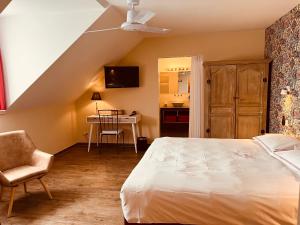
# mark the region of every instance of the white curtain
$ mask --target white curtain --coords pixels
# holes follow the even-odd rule
[[[204,83],[203,58],[200,56],[196,56],[192,57],[191,77],[190,86],[190,106],[189,137],[193,138],[197,138],[204,137]]]

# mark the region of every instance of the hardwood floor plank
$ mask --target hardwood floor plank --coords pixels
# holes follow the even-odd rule
[[[143,153],[135,154],[134,148],[128,147],[120,147],[108,146],[102,149],[100,154],[96,148],[92,149],[88,154],[86,150],[87,147],[83,145],[73,146],[70,150],[55,156],[54,164],[48,175],[43,178],[53,196],[53,200],[50,200],[38,180],[26,183],[29,194],[24,194],[24,190],[21,185],[16,191],[14,205],[11,219],[6,217],[9,194],[9,189],[4,189],[3,199],[0,203],[0,217],[1,225],[75,225],[119,225],[123,224],[123,218],[120,203],[119,194],[121,186],[132,170],[142,157]]]

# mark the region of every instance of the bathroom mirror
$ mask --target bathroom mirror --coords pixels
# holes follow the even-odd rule
[[[189,92],[189,86],[190,72],[186,71],[187,72],[179,72],[178,75],[178,94],[188,94]]]
[[[184,94],[188,94],[189,92],[190,75],[190,71],[184,71],[180,72],[161,72],[160,75],[160,93],[163,94],[180,94],[178,95]]]

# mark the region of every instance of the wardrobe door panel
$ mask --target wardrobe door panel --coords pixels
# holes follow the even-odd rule
[[[211,106],[214,107],[214,106],[221,107],[231,107],[234,105],[234,101],[233,97],[235,96],[236,88],[236,66],[228,65],[224,66],[212,66],[211,69]]]
[[[215,138],[234,138],[235,134],[235,100],[234,98],[236,90],[236,65],[223,65],[221,66],[211,66],[210,71],[210,80],[209,84],[210,88],[209,97],[210,95],[209,109],[209,113],[210,137]]]
[[[238,65],[237,70],[238,90],[237,88],[238,103],[240,105],[249,105],[260,106],[262,103],[263,80],[265,66],[261,64],[250,64],[248,65]]]
[[[237,65],[237,86],[236,119],[236,138],[251,138],[255,136],[260,135],[265,129],[264,122],[264,115],[266,100],[264,96],[265,88],[267,88],[265,77],[265,64],[250,64],[246,65]]]
[[[260,130],[261,121],[261,117],[257,115],[240,115],[237,119],[237,126],[238,134],[237,138],[242,139],[246,139],[251,138],[260,134],[261,128]]]
[[[234,124],[234,118],[232,114],[227,114],[229,115],[223,114],[218,114],[220,115],[213,114],[215,115],[211,115],[210,121],[211,127],[211,137],[214,138],[234,138],[235,129]]]

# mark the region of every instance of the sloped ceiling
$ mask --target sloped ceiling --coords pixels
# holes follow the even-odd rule
[[[137,8],[142,8],[152,10],[158,15],[149,22],[152,25],[170,28],[173,30],[169,35],[175,35],[191,33],[227,31],[235,31],[257,29],[263,29],[268,27],[294,7],[300,3],[300,0],[140,0],[140,6]],[[126,0],[108,0],[109,3],[116,6],[125,13],[127,5],[126,4]]]
[[[83,32],[97,20],[106,9],[95,0],[61,0],[57,1],[41,0],[14,0],[5,8],[0,17],[0,43],[3,60],[5,79],[7,94],[7,102],[9,106],[34,82],[56,61],[80,36]]]
[[[98,72],[104,65],[117,61],[122,58],[143,39],[140,34],[121,31],[104,32],[83,34],[55,63],[51,65],[47,71],[10,107],[10,110],[47,104],[61,104],[70,103],[74,101],[88,89],[90,83]],[[124,16],[114,7],[110,6],[89,29],[99,29],[109,27],[115,27],[121,24],[124,20]]]

